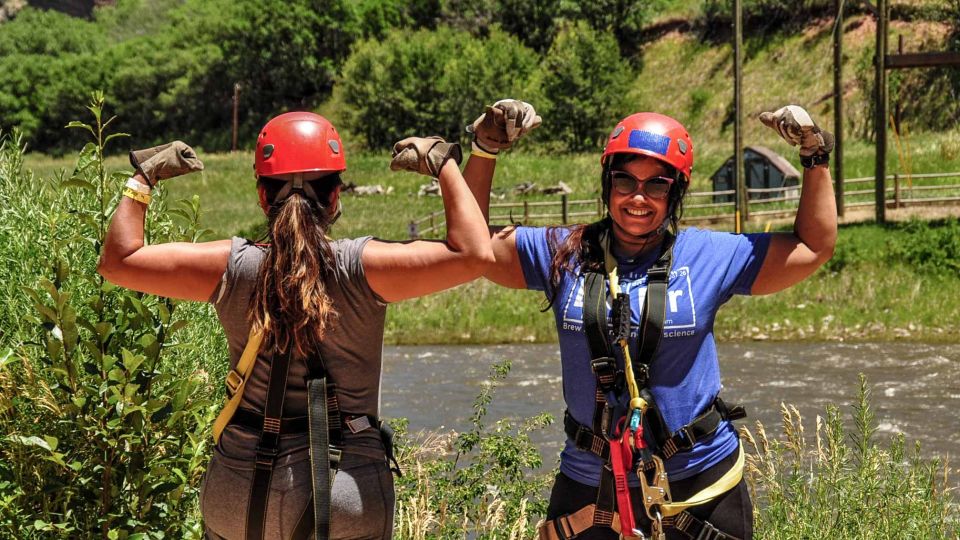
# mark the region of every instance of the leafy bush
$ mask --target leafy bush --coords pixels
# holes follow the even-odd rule
[[[960,218],[950,218],[943,221],[930,223],[917,220],[912,220],[903,227],[904,235],[888,243],[888,248],[894,260],[899,260],[920,270],[931,272],[944,272],[956,275],[960,270]]]
[[[911,455],[905,451],[903,435],[895,437],[888,449],[881,448],[875,441],[876,424],[869,402],[869,391],[865,378],[861,373],[858,393],[851,419],[855,429],[847,433],[838,408],[828,405],[825,418],[816,417],[815,446],[810,448],[799,412],[792,406],[782,405],[784,438],[780,439],[769,438],[762,424],[757,424],[757,437],[744,428],[745,439],[756,451],[747,455],[747,472],[756,503],[756,535],[758,539],[860,538],[865,540],[897,538],[953,538],[960,530],[960,517],[949,491],[947,469],[939,460],[925,461],[919,457],[919,445]]]
[[[201,536],[195,508],[201,472],[207,457],[213,393],[204,374],[196,369],[210,358],[190,356],[198,350],[182,337],[187,334],[212,336],[208,329],[196,334],[186,328],[198,311],[183,310],[176,301],[124,290],[107,283],[95,271],[98,254],[126,172],[107,173],[102,163],[106,144],[123,134],[107,134],[102,95],[96,95],[90,107],[95,123],[72,122],[70,126],[87,132],[94,140],[82,149],[74,172],[43,182],[22,171],[22,148],[16,136],[0,149],[0,197],[7,206],[0,220],[0,236],[15,263],[2,266],[4,305],[0,343],[0,438],[0,536],[25,537],[183,538]],[[203,232],[197,228],[198,202],[169,210],[161,192],[154,202],[148,223],[148,242],[197,239]],[[178,225],[170,220],[172,213],[181,215],[184,223]],[[21,285],[19,296],[8,284]]]
[[[544,116],[549,122],[549,128],[537,133],[540,137],[559,142],[564,149],[572,151],[598,151],[610,129],[626,112],[626,96],[629,86],[630,73],[627,65],[620,57],[617,44],[612,36],[596,32],[581,21],[561,31],[541,65],[542,92],[547,98],[543,106]]]
[[[447,436],[433,434],[424,441],[411,442],[405,435],[406,423],[401,423],[399,458],[406,474],[397,481],[397,506],[396,535],[399,540],[418,540],[428,538],[520,539],[534,537],[534,526],[547,508],[543,495],[553,476],[532,474],[542,465],[542,458],[530,439],[529,434],[550,424],[553,418],[546,414],[536,415],[517,425],[508,420],[498,420],[491,430],[483,424],[496,384],[507,376],[511,366],[509,360],[491,366],[489,380],[475,400],[470,430]]]
[[[342,78],[337,86],[337,101],[346,105],[342,112],[345,125],[350,132],[361,137],[368,148],[387,148],[399,139],[414,134],[437,134],[457,141],[464,127],[483,111],[483,106],[501,97],[527,98],[533,91],[533,75],[537,61],[534,53],[506,34],[495,29],[487,39],[474,38],[467,32],[442,27],[436,31],[390,31],[384,40],[369,40],[359,43],[344,66]]]

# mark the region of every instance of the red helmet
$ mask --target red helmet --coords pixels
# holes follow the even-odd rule
[[[644,155],[654,158],[672,167],[682,174],[689,183],[693,165],[693,143],[685,127],[673,118],[657,113],[643,112],[631,115],[620,121],[610,134],[601,158],[601,164],[606,165],[609,156],[619,153],[628,153]]]
[[[346,170],[346,166],[342,142],[334,126],[325,118],[317,114],[309,112],[290,112],[274,117],[261,129],[257,142],[254,169],[257,177],[266,176],[271,177],[294,173],[321,172],[340,172]]]

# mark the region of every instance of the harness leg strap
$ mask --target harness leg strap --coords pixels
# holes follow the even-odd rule
[[[326,540],[329,536],[331,496],[331,488],[334,475],[331,471],[329,431],[327,412],[326,378],[310,379],[307,384],[308,396],[309,442],[313,487],[313,495],[314,527],[316,540]]]

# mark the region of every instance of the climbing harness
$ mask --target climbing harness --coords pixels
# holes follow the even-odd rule
[[[246,346],[236,367],[229,372],[226,379],[228,401],[216,419],[213,432],[214,440],[218,444],[223,431],[229,425],[243,426],[259,433],[254,472],[247,511],[246,528],[246,540],[265,540],[264,529],[271,477],[278,456],[280,436],[286,434],[308,434],[313,492],[311,499],[297,523],[291,540],[326,540],[329,536],[331,488],[344,451],[367,455],[361,448],[344,449],[344,429],[357,433],[369,429],[379,429],[391,471],[399,475],[399,467],[393,455],[392,429],[375,416],[346,413],[340,409],[335,384],[328,379],[323,359],[316,355],[322,373],[307,380],[308,416],[286,417],[282,415],[290,358],[289,352],[275,355],[271,360],[266,403],[263,413],[239,407],[243,392],[251,374],[263,339],[262,334],[250,330]]]
[[[675,237],[667,231],[656,261],[647,272],[647,288],[641,316],[638,361],[632,361],[629,349],[631,311],[629,295],[620,291],[617,263],[610,250],[608,234],[601,237],[611,302],[613,341],[622,354],[624,368],[620,368],[608,341],[606,311],[607,293],[602,272],[594,270],[584,271],[584,326],[592,358],[591,367],[597,379],[596,403],[592,427],[582,425],[567,411],[564,418],[565,432],[580,450],[593,453],[604,461],[596,502],[577,511],[543,523],[539,528],[540,540],[567,540],[594,526],[611,528],[625,539],[665,538],[666,528],[675,528],[693,539],[738,540],[687,512],[689,508],[707,503],[734,488],[742,478],[744,456],[741,446],[736,464],[717,481],[684,501],[673,501],[664,462],[677,453],[690,450],[698,442],[710,437],[725,421],[746,417],[743,407],[730,408],[717,396],[711,406],[690,423],[673,433],[668,429],[649,388],[650,368],[662,337],[666,316],[666,300]],[[650,536],[639,529],[632,502],[638,495],[650,524]],[[628,477],[632,472],[640,481],[639,491],[629,486]],[[629,399],[624,403],[624,389]]]

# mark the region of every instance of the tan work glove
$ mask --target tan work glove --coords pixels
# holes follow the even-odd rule
[[[438,178],[441,168],[448,159],[452,159],[459,165],[462,159],[462,153],[459,145],[455,143],[448,143],[438,136],[430,137],[409,137],[395,143],[390,168],[395,171],[405,170]]]
[[[533,106],[526,102],[510,99],[498,100],[493,106],[488,106],[483,114],[478,117],[467,130],[475,135],[471,147],[495,155],[502,149],[509,149],[514,142],[541,124],[542,119],[536,112]]]
[[[820,129],[807,112],[801,107],[794,105],[788,105],[772,113],[768,112],[761,113],[759,117],[760,121],[778,132],[783,139],[793,146],[800,146],[800,157],[807,157],[819,154],[829,154],[834,148],[835,140],[833,134]]]
[[[146,149],[130,151],[129,157],[131,165],[146,178],[149,185],[154,186],[158,181],[194,172],[203,170],[204,166],[194,150],[188,145],[178,140],[166,144]]]

